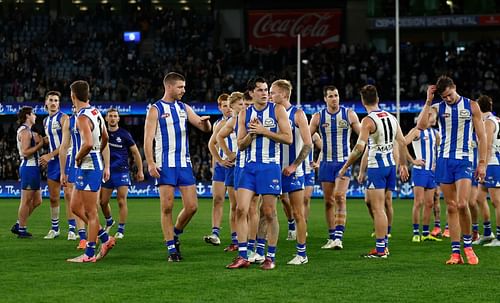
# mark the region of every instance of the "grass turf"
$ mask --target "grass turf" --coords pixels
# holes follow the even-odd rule
[[[268,300],[279,302],[326,302],[393,301],[402,302],[431,300],[436,301],[497,301],[494,290],[495,281],[500,275],[500,256],[498,248],[477,247],[476,252],[481,260],[479,265],[444,266],[450,252],[449,239],[442,242],[411,243],[411,200],[399,200],[394,203],[395,215],[390,246],[391,256],[386,260],[363,259],[359,256],[375,246],[371,237],[372,225],[363,202],[359,200],[348,200],[348,221],[344,241],[344,251],[320,250],[327,237],[322,200],[313,200],[309,222],[307,248],[310,262],[302,267],[285,265],[295,254],[295,242],[285,241],[287,224],[280,206],[279,213],[281,230],[277,254],[277,268],[273,271],[264,272],[254,265],[248,269],[238,270],[224,269],[237,253],[224,253],[223,248],[230,240],[227,219],[228,204],[226,204],[221,236],[223,242],[221,246],[211,246],[203,242],[202,236],[211,232],[211,200],[200,200],[198,212],[181,237],[184,262],[172,264],[166,262],[166,249],[163,244],[159,218],[159,201],[154,199],[129,199],[129,218],[125,236],[103,261],[93,264],[68,264],[64,259],[81,254],[75,248],[78,243],[66,240],[67,224],[63,220],[61,237],[55,240],[42,240],[50,225],[48,200],[35,211],[29,222],[29,230],[35,236],[31,240],[17,239],[9,230],[17,215],[18,200],[6,199],[0,201],[0,302],[68,302],[76,300],[115,302],[218,302],[222,301],[241,302]],[[113,204],[114,215],[118,216],[117,205]],[[176,213],[180,208],[181,202],[176,200]]]

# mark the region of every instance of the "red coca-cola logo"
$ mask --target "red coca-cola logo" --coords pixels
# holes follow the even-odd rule
[[[298,11],[294,10],[288,11],[249,11],[248,26],[248,34],[249,44],[256,47],[275,48],[296,46],[297,40],[297,36],[300,35],[302,46],[305,48],[321,44],[327,47],[337,47],[340,37],[341,10],[334,9],[332,10],[305,10]]]
[[[299,16],[295,18],[273,18],[273,14],[269,13],[259,18],[253,29],[253,36],[257,38],[274,37],[283,37],[287,36],[291,37],[295,37],[299,34],[303,37],[326,37],[328,34],[331,26],[327,23],[331,16],[317,13],[310,13]]]

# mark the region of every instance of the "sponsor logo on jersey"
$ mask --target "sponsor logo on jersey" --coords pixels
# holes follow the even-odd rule
[[[327,128],[331,125],[329,123],[325,123],[321,125],[323,128]]]
[[[94,116],[98,115],[99,112],[98,111],[95,107],[91,112],[93,116],[94,114]]]
[[[161,118],[165,118],[163,119],[170,117],[170,113],[165,113],[161,115]]]
[[[119,143],[123,142],[121,141],[123,140],[119,137],[117,137],[116,141]]]
[[[276,123],[274,119],[270,118],[266,118],[263,123],[264,127],[268,128],[272,128],[276,127]]]
[[[450,114],[448,113],[444,113],[442,116],[445,118],[449,118],[450,116]]]
[[[343,120],[339,120],[338,125],[339,128],[341,128],[345,129],[349,127],[348,121],[341,119]]]
[[[179,112],[179,118],[184,119],[188,118],[187,117],[187,115],[184,109],[183,111],[182,108]]]
[[[463,110],[460,110],[459,114],[459,118],[464,119],[470,119],[471,117],[471,113],[470,111],[466,109],[461,109]]]
[[[386,117],[389,115],[385,112],[379,112],[381,113],[377,113],[376,116],[382,118],[382,117]]]

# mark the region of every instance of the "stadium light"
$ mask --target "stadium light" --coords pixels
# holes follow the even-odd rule
[[[181,10],[189,11],[190,9],[190,7],[189,6],[185,6],[181,8],[183,9]]]
[[[73,0],[72,3],[75,4],[81,4],[81,0]]]
[[[36,0],[35,3],[38,4],[42,4],[46,2],[43,0]]]
[[[86,6],[81,6],[80,5],[79,10],[84,11],[88,11],[88,7]]]

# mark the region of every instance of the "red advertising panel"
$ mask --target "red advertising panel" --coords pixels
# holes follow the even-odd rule
[[[324,10],[252,10],[248,11],[248,39],[249,45],[259,48],[272,49],[277,49],[281,47],[296,47],[297,43],[297,35],[301,34],[301,47],[305,48],[322,45],[325,47],[338,47],[340,38],[342,10],[338,9],[326,9]]]

